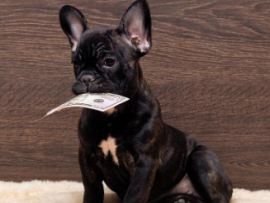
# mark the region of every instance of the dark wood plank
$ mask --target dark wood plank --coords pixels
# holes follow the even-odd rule
[[[168,123],[197,138],[217,154],[228,172],[235,186],[248,189],[270,189],[270,161],[269,157],[270,137],[270,47],[270,2],[262,0],[241,0],[235,1],[209,0],[205,1],[191,0],[149,0],[153,22],[153,49],[141,62],[145,77],[160,101],[164,120]],[[58,10],[65,4],[71,4],[81,9],[87,18],[90,27],[117,25],[123,13],[132,1],[110,0],[90,1],[53,0],[33,1],[1,0],[0,27],[0,58],[1,64],[0,79],[0,179],[17,181],[34,179],[69,180],[81,180],[77,159],[78,142],[76,133],[80,109],[68,109],[37,122],[31,122],[41,117],[49,110],[73,97],[71,91],[71,85],[74,79],[70,62],[69,44],[58,23]]]

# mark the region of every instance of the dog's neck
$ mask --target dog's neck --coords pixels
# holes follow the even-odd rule
[[[142,70],[140,65],[139,62],[136,62],[136,63],[134,66],[133,78],[132,79],[127,86],[125,92],[126,90],[126,95],[130,100],[127,104],[135,105],[139,105],[141,103],[146,103],[151,106],[151,105],[155,105],[152,103],[156,103],[156,100],[152,93],[152,92],[145,79],[144,79]]]
[[[144,81],[142,70],[140,65],[138,61],[136,61],[133,66],[133,69],[132,78],[127,78],[127,82],[126,80],[122,91],[124,92],[124,96],[128,97],[130,100],[137,95],[140,91],[145,89],[146,90],[151,89],[147,88],[147,85],[145,79]]]

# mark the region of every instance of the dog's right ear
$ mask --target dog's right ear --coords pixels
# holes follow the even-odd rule
[[[71,50],[74,51],[75,51],[78,44],[78,42],[82,34],[87,28],[87,23],[85,18],[81,12],[77,9],[74,7],[67,5],[66,5],[62,7],[59,12],[59,18],[62,29],[67,36],[69,40],[71,46]]]
[[[141,56],[149,52],[150,49],[152,44],[151,39],[151,18],[150,13],[149,6],[146,0],[137,0],[129,7],[123,16],[119,26],[118,29],[123,33],[125,37],[128,41],[135,49]]]

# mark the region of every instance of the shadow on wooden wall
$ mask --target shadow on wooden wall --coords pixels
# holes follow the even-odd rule
[[[149,0],[153,23],[153,49],[141,62],[145,76],[162,106],[163,117],[166,122],[194,136],[218,155],[235,186],[250,189],[269,189],[270,185],[270,66],[270,3],[263,0],[243,0],[233,1],[211,0],[203,1],[191,0]],[[43,116],[47,111],[73,97],[71,90],[71,85],[74,79],[70,58],[69,44],[58,23],[58,10],[65,4],[71,4],[81,9],[87,18],[90,27],[117,25],[123,13],[132,1],[110,0],[95,1],[83,0],[76,1],[66,0],[45,0],[41,1],[27,0],[22,1],[2,0],[0,4],[0,62],[0,91],[0,179],[17,181],[34,179],[69,180],[80,180],[80,173],[77,158],[78,143],[77,138],[77,123],[81,109],[69,109],[35,123],[30,122]]]

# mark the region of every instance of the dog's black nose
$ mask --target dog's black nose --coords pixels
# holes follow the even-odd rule
[[[92,82],[95,81],[96,78],[94,76],[87,74],[86,74],[82,76],[80,80],[81,82],[86,83]]]

